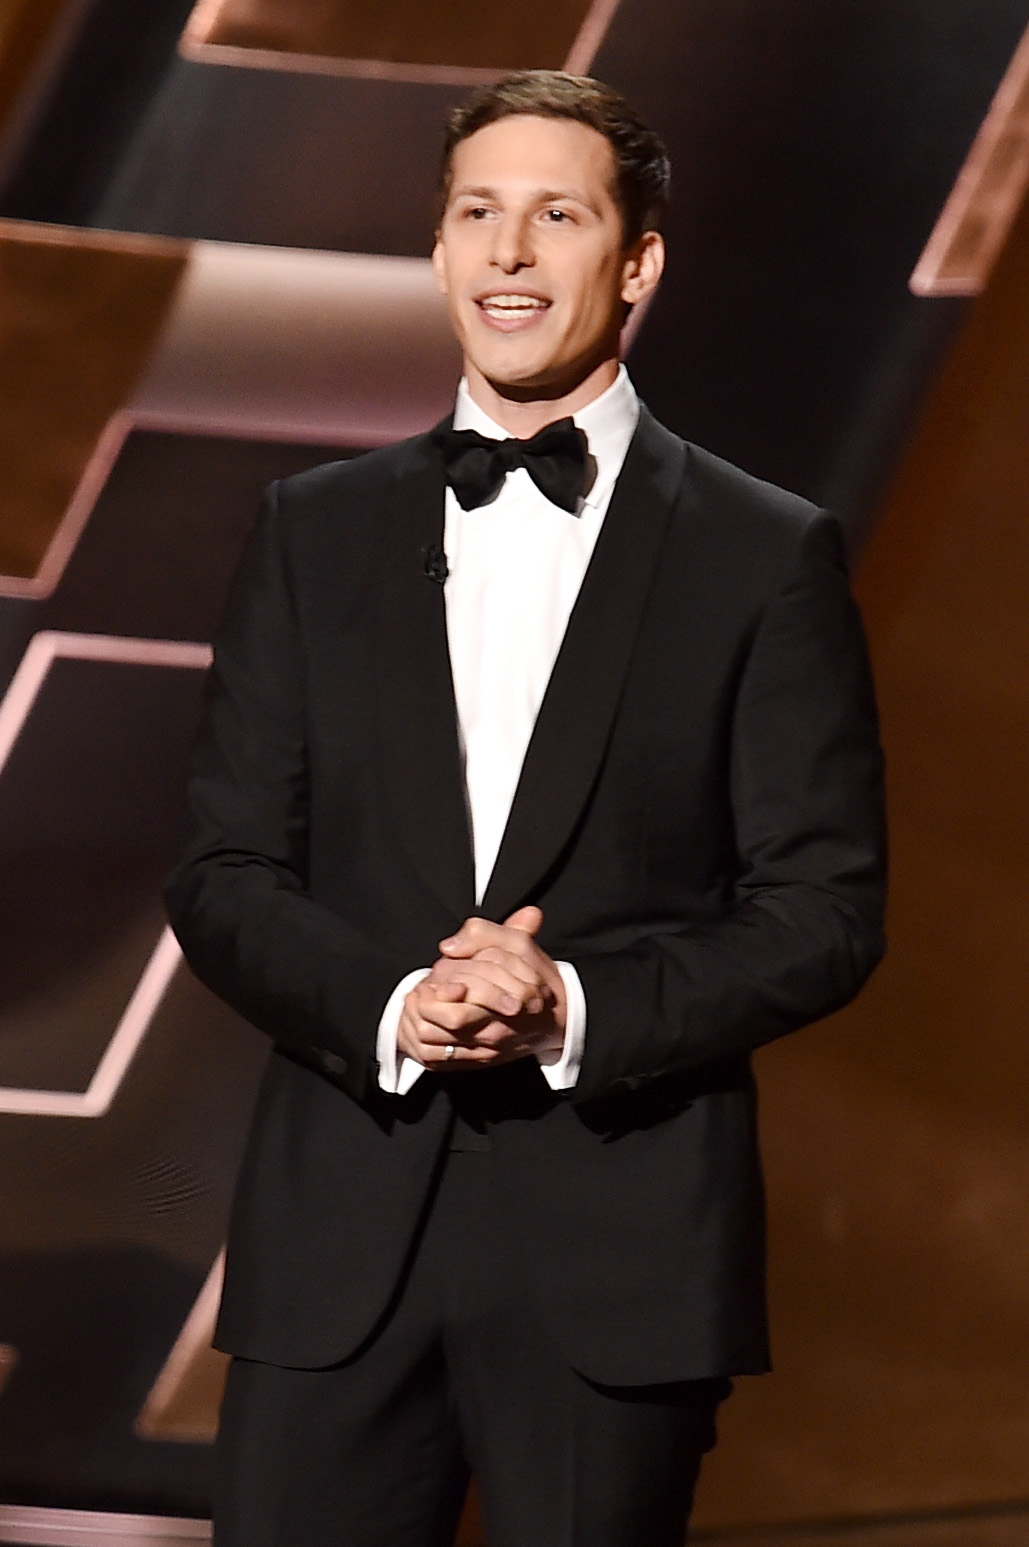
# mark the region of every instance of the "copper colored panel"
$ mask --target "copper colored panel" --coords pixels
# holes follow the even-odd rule
[[[75,232],[4,221],[0,223],[0,507],[0,576],[31,577],[38,567],[112,415],[122,406],[149,357],[167,314],[186,261],[187,247],[171,242]]]
[[[1029,35],[1026,31],[910,282],[913,292],[920,295],[977,295],[983,290],[1029,184]]]
[[[1024,1547],[1029,1537],[1029,1508],[1011,1512],[970,1513],[950,1518],[899,1520],[858,1524],[849,1521],[819,1529],[798,1531],[792,1526],[784,1530],[740,1535],[719,1533],[710,1536],[702,1532],[691,1536],[691,1543],[717,1542],[718,1547]]]
[[[857,582],[875,656],[890,780],[893,855],[890,954],[859,1002],[831,1023],[768,1049],[759,1060],[770,1196],[775,1376],[741,1383],[723,1413],[723,1441],[702,1478],[698,1522],[708,1528],[901,1512],[987,1509],[1026,1500],[1029,1439],[1029,1133],[1025,1118],[1029,1071],[1029,604],[1029,460],[1026,456],[1026,408],[1029,398],[1029,211],[1027,206],[945,370],[863,561]],[[957,1542],[1017,1541],[1019,1536],[978,1534],[971,1520]],[[917,1543],[951,1540],[927,1532]]]
[[[384,6],[376,0],[200,0],[183,39],[186,49],[241,50],[280,57],[284,68],[302,59],[317,67],[317,60],[416,67],[421,69],[495,72],[532,67],[561,68],[574,53],[576,68],[585,67],[576,49],[577,38],[597,31],[595,12],[604,14],[600,34],[618,0],[553,0],[545,7],[528,0],[509,0],[501,6],[484,6],[477,0],[409,0]]]

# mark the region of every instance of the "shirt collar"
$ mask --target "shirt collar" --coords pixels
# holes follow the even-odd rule
[[[574,415],[574,423],[586,433],[590,453],[596,464],[596,476],[583,502],[588,506],[598,506],[605,501],[620,472],[639,419],[640,405],[638,397],[623,362],[614,383],[599,396]],[[473,429],[491,439],[505,439],[509,434],[477,405],[470,394],[466,379],[462,378],[458,388],[453,423],[455,429]]]

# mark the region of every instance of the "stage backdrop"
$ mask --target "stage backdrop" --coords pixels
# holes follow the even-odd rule
[[[399,2],[373,11],[279,0],[146,0],[10,0],[0,21],[0,1389],[0,1500],[203,1515],[209,1506],[209,1442],[222,1366],[207,1348],[228,1199],[265,1050],[259,1037],[194,983],[162,921],[157,888],[182,839],[182,781],[213,631],[240,545],[268,479],[422,429],[448,410],[458,364],[429,271],[436,150],[444,113],[475,81],[532,64],[591,69],[628,93],[668,139],[676,177],[669,277],[631,339],[630,368],[649,405],[677,432],[840,511],[856,549],[873,526],[898,458],[966,310],[964,300],[913,294],[908,283],[1029,20],[1027,0],[676,0],[580,0],[496,8]],[[906,1308],[918,1276],[895,1242],[933,1239],[941,1210],[990,1211],[992,1192],[942,1196],[932,1184],[951,1138],[921,1080],[940,1058],[951,1072],[947,1102],[959,1107],[967,1048],[935,1035],[958,990],[918,999],[881,989],[843,1030],[822,1029],[767,1057],[775,1283],[791,1374],[737,1398],[701,1509],[706,1524],[926,1506],[1011,1492],[1011,1471],[972,1464],[944,1487],[937,1431],[966,1401],[959,1377],[925,1381],[936,1354]],[[921,822],[923,860],[939,832],[968,816],[943,700],[903,675],[932,638],[976,699],[982,668],[1000,682],[1001,643],[989,660],[950,628],[957,607],[876,635],[889,687],[887,730],[918,725],[918,745],[941,755],[901,764],[901,819]],[[960,866],[939,877],[928,900],[911,872],[894,951],[937,986],[975,959],[976,889]],[[873,608],[907,561],[918,500],[894,500],[866,593]],[[1025,1424],[1025,1404],[989,1385],[983,1426]],[[891,1215],[873,1205],[886,1182],[871,1153],[912,1182]],[[828,1446],[826,1436],[857,1412],[880,1445]],[[984,1309],[973,1288],[963,1358],[978,1369]],[[981,1056],[975,1097],[984,1107],[1007,1063]],[[960,589],[976,571],[955,536],[945,583]],[[906,1465],[904,1444],[931,1403],[922,1461]],[[1010,1131],[973,1135],[987,1175]],[[905,924],[926,900],[934,926],[913,940]],[[980,1053],[997,1022],[991,1013],[969,1033]],[[999,830],[982,817],[968,841],[988,847]],[[1013,768],[1025,722],[1009,701]],[[933,466],[951,467],[947,432],[935,439]],[[913,1135],[909,1147],[880,1148],[880,1132]],[[949,801],[922,797],[943,771]],[[946,1238],[973,1251],[972,1229]],[[996,564],[980,585],[1005,583]]]

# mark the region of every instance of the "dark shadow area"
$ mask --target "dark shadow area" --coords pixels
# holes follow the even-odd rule
[[[209,1510],[210,1462],[208,1446],[141,1440],[132,1428],[223,1241],[230,1194],[266,1049],[264,1041],[182,969],[170,987],[110,1112],[103,1121],[6,1118],[0,1128],[0,1179],[5,1199],[5,1245],[0,1261],[0,1328],[19,1356],[0,1402],[0,1500],[20,1504],[200,1515]]]
[[[37,627],[99,631],[125,636],[210,641],[217,626],[244,540],[257,516],[261,494],[270,481],[352,453],[344,447],[304,445],[138,430],[129,435],[52,600],[40,606]]]
[[[150,1384],[161,1331],[173,1339],[203,1280],[153,1254],[129,1247],[107,1247],[102,1250],[0,1258],[0,1318],[20,1355],[0,1404],[0,1446],[3,1454],[0,1499],[21,1505],[182,1515],[206,1515],[212,1478],[210,1447],[149,1442],[135,1439],[131,1428]]]
[[[4,879],[0,903],[0,1085],[84,1091],[117,1026],[162,930],[159,884],[185,841],[184,793],[188,753],[202,703],[203,671],[61,658],[54,661],[0,778],[0,848]]]
[[[262,491],[270,481],[351,453],[345,448],[140,430],[129,435],[52,597],[39,603],[0,598],[0,693],[13,673],[33,632],[43,628],[133,637],[210,641],[216,628],[245,537],[256,519]]]
[[[77,225],[90,225],[95,208],[167,71],[194,0],[92,0],[43,106],[34,130],[11,171],[0,205],[0,212],[21,218]]]
[[[746,0],[696,0],[671,8],[656,0],[631,0],[601,51],[595,67],[654,118],[672,148],[675,187],[669,232],[670,270],[633,351],[630,367],[644,397],[664,423],[751,471],[839,510],[854,530],[865,523],[964,308],[960,303],[918,300],[906,289],[908,280],[1029,18],[1026,0],[917,0],[899,7],[891,0],[791,0],[759,7]]]

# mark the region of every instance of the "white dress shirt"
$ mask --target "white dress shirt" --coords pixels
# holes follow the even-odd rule
[[[444,544],[448,569],[445,591],[447,630],[474,848],[476,901],[481,902],[496,859],[533,727],[574,605],[639,417],[639,401],[623,365],[614,384],[573,418],[587,436],[593,475],[576,516],[561,509],[541,494],[524,467],[509,473],[494,500],[465,512],[448,486],[446,493]],[[397,1054],[397,1030],[405,996],[431,970],[423,967],[405,976],[391,995],[380,1021],[377,1043],[380,1086],[404,1095],[425,1070],[419,1063]],[[578,1077],[586,1035],[586,1002],[578,974],[569,963],[558,962],[567,997],[565,1039],[562,1054],[540,1064],[553,1089],[571,1088]],[[504,439],[508,434],[475,403],[463,379],[457,392],[454,429],[475,429],[488,438]]]

